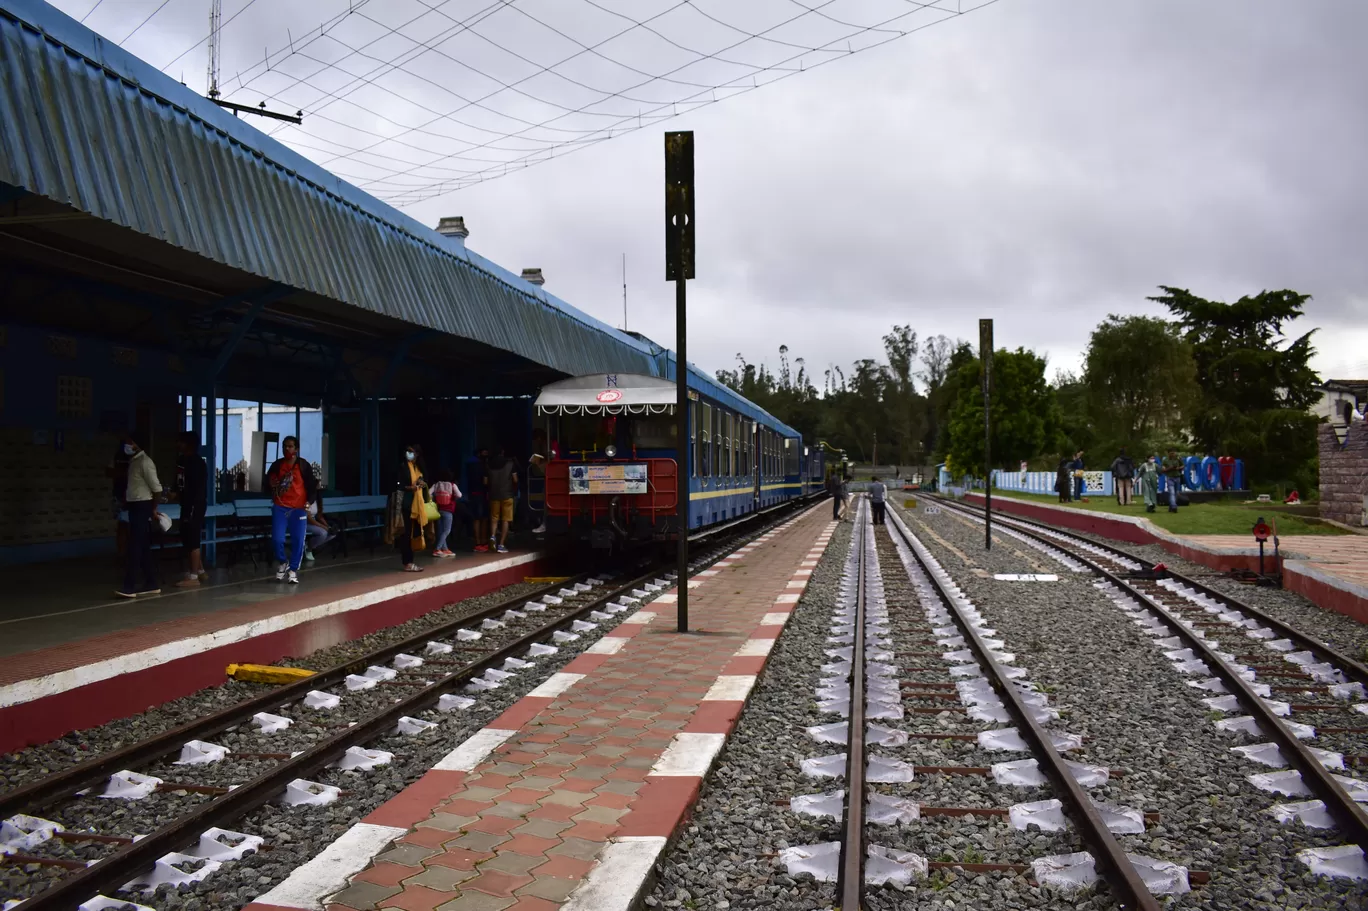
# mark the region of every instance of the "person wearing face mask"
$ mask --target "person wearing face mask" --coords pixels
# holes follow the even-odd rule
[[[1146,512],[1152,513],[1156,511],[1158,500],[1158,485],[1159,469],[1154,456],[1150,456],[1137,468],[1137,478],[1144,503]]]
[[[278,564],[276,580],[298,585],[298,573],[304,554],[308,520],[307,504],[317,498],[317,483],[311,464],[299,457],[299,445],[296,436],[286,436],[281,445],[283,455],[270,466],[266,475],[267,488],[272,491],[272,535],[275,557]],[[285,539],[288,530],[291,540],[291,553],[287,562],[285,551]]]
[[[129,435],[124,438],[121,452],[129,458],[124,496],[127,507],[129,532],[125,556],[125,574],[123,586],[114,593],[120,597],[129,598],[160,593],[152,552],[152,524],[157,516],[156,504],[163,491],[154,463],[134,437]],[[144,584],[140,589],[137,585],[137,577],[140,569]]]
[[[425,526],[427,522],[426,505],[428,484],[424,475],[424,466],[421,447],[414,444],[406,447],[403,460],[398,467],[397,485],[403,493],[400,514],[403,519],[403,530],[396,535],[396,544],[400,552],[404,572],[421,572],[422,568],[414,562],[415,543],[421,550]]]

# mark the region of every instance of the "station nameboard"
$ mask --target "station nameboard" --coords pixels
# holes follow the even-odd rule
[[[569,466],[569,494],[648,494],[648,476],[646,463],[619,463],[615,464],[578,464]]]

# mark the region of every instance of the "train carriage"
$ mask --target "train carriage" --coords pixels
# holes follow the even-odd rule
[[[536,401],[537,434],[550,458],[546,465],[546,528],[548,537],[567,537],[613,551],[634,544],[675,540],[677,529],[677,474],[680,462],[675,413],[676,389],[672,378],[628,374],[592,374],[545,385]],[[818,447],[807,447],[797,432],[715,380],[689,368],[688,473],[690,533],[724,523],[803,495],[821,486],[823,455]]]

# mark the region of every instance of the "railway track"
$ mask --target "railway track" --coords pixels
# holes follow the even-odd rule
[[[1157,647],[1193,685],[1212,694],[1205,702],[1220,717],[1217,728],[1268,740],[1236,748],[1253,761],[1277,770],[1249,777],[1257,787],[1287,797],[1312,799],[1285,805],[1286,822],[1296,819],[1313,828],[1333,828],[1345,838],[1346,858],[1355,846],[1368,852],[1368,784],[1343,774],[1347,765],[1368,765],[1368,667],[1324,642],[1232,596],[1109,545],[1017,517],[994,516],[997,529],[1053,557],[1071,571],[1098,576],[1097,586],[1151,636]],[[951,501],[937,500],[940,505],[982,523],[981,512]],[[1304,742],[1314,739],[1322,745],[1314,748]]]
[[[792,873],[807,873],[836,885],[836,906],[845,910],[902,906],[880,888],[891,883],[904,887],[943,874],[1034,876],[1037,881],[1068,888],[1088,885],[1096,874],[1104,878],[1121,908],[1159,909],[1153,892],[1185,891],[1208,877],[1160,860],[1126,854],[1114,834],[1157,823],[1157,815],[1095,802],[1087,790],[1125,771],[1100,768],[1063,757],[1082,748],[1082,739],[1049,724],[1060,718],[983,617],[915,535],[890,511],[886,534],[876,531],[861,503],[831,627],[829,658],[817,695],[824,712],[844,714],[845,722],[808,728],[818,742],[844,742],[847,752],[804,761],[806,773],[845,779],[843,791],[797,797],[789,803],[796,813],[840,817],[838,841],[788,848],[779,855]],[[1008,816],[1019,830],[1033,823],[1047,829],[1067,818],[1071,851],[1045,857],[1013,857],[1009,863],[949,856],[924,834],[910,834],[918,819]],[[1048,787],[1054,798],[1009,806],[930,806],[909,799],[910,781],[933,776],[950,781],[991,778],[1005,789]],[[916,765],[892,757],[892,749],[910,741],[969,741],[986,751],[1009,751],[1029,758],[983,766]],[[938,718],[957,711],[972,721],[1012,725],[973,733],[950,733],[937,725]],[[908,720],[897,727],[879,723]]]
[[[462,712],[521,673],[532,675],[556,652],[621,616],[673,583],[673,574],[654,566],[624,582],[583,575],[502,602],[235,705],[214,714],[0,794],[4,857],[12,899],[4,905],[26,910],[123,907],[125,900],[106,898],[195,883],[248,852],[272,850],[262,838],[229,828],[266,803],[280,802],[299,807],[348,799],[368,770],[392,762],[395,754],[366,746],[424,735],[438,727],[444,714]],[[738,537],[758,533],[806,502],[757,514],[754,522],[733,526],[730,536],[710,535],[692,573],[720,559]],[[142,801],[162,803],[156,813],[139,815]]]

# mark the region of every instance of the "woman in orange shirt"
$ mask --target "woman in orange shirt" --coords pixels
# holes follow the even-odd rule
[[[311,464],[298,457],[298,439],[288,435],[282,442],[283,457],[275,461],[267,472],[266,483],[273,496],[272,523],[272,535],[278,568],[275,579],[292,584],[298,584],[298,573],[304,553],[308,519],[307,504],[316,498],[317,484]],[[284,548],[287,529],[291,537],[291,555],[287,563]]]

